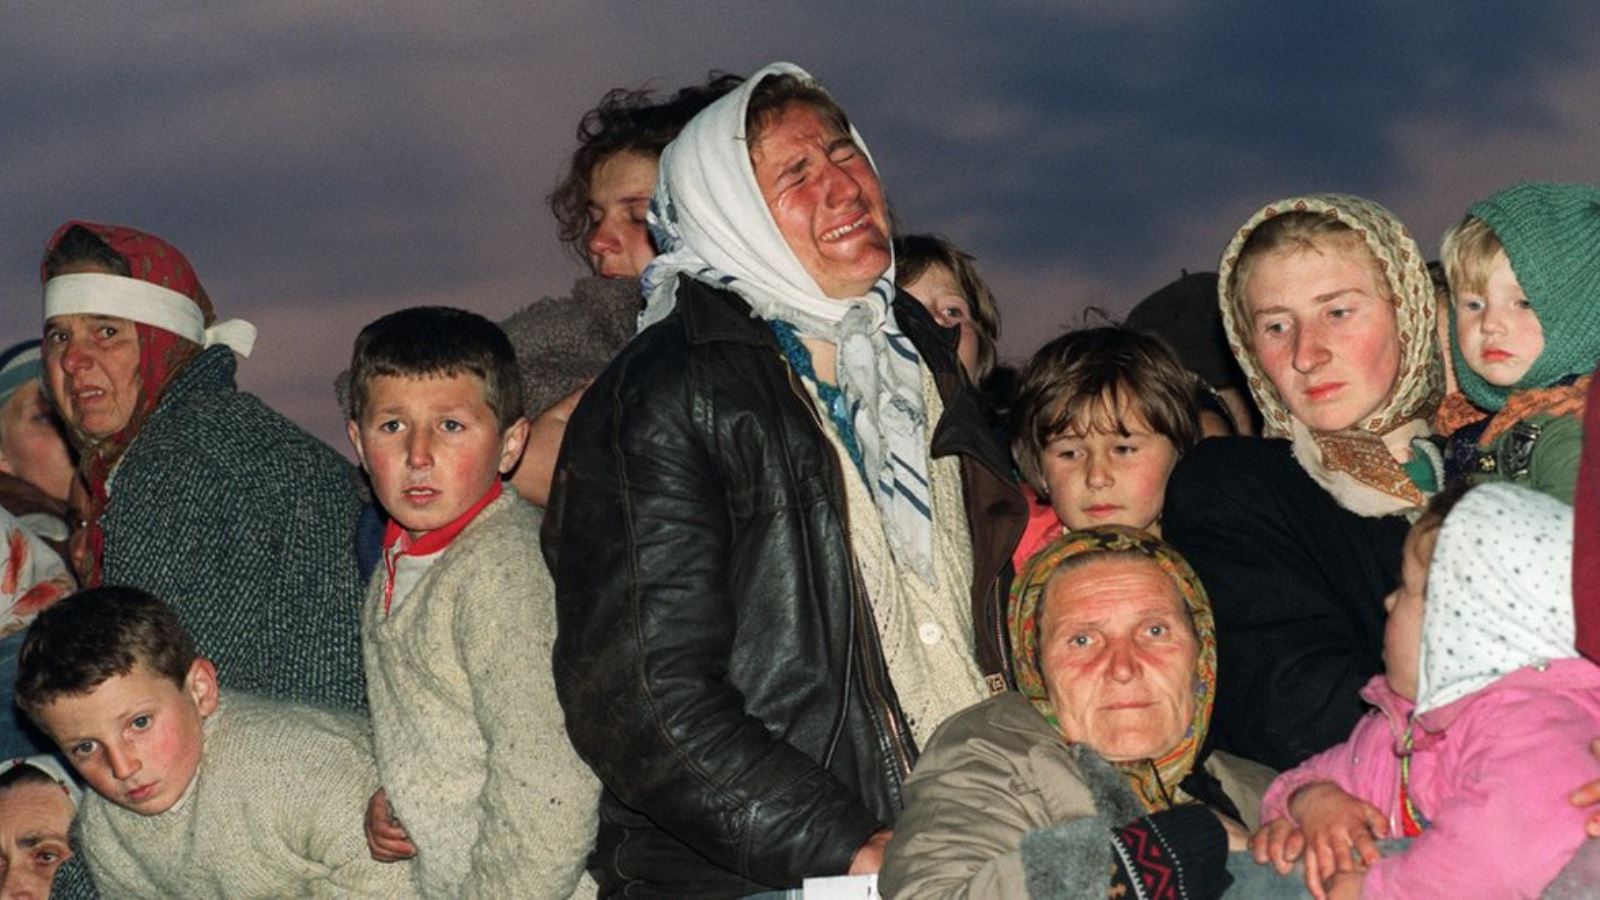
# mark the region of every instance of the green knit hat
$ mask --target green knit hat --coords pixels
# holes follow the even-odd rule
[[[1545,349],[1518,383],[1509,388],[1493,386],[1462,364],[1456,340],[1458,381],[1469,400],[1482,409],[1499,410],[1508,395],[1518,390],[1551,386],[1565,377],[1593,372],[1600,357],[1600,187],[1582,184],[1525,183],[1504,190],[1470,207],[1470,214],[1482,220],[1501,242],[1513,271],[1542,327]]]

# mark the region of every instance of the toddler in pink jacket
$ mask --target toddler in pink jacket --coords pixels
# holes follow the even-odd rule
[[[1567,802],[1572,790],[1600,774],[1588,744],[1600,730],[1600,668],[1576,653],[1571,581],[1573,512],[1565,503],[1530,490],[1499,482],[1469,490],[1451,507],[1437,504],[1419,519],[1405,540],[1402,584],[1386,599],[1385,674],[1370,680],[1361,693],[1376,709],[1358,723],[1350,739],[1276,778],[1261,806],[1263,826],[1251,842],[1256,859],[1285,871],[1303,856],[1308,887],[1317,897],[1482,898],[1536,897],[1583,843],[1585,811]],[[1375,840],[1412,837],[1410,848],[1398,855],[1380,859]]]

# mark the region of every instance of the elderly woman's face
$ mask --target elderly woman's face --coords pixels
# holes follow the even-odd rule
[[[772,216],[790,249],[827,297],[839,299],[864,295],[887,269],[891,260],[887,207],[879,180],[865,155],[848,134],[841,134],[809,103],[792,102],[768,120],[750,154],[758,186]]]
[[[60,786],[31,783],[9,787],[0,795],[0,897],[48,897],[56,869],[71,855],[68,842],[68,832],[74,813],[70,799]]]
[[[111,436],[126,427],[136,408],[140,390],[139,361],[141,351],[134,322],[126,319],[90,314],[71,314],[52,317],[46,323],[43,348],[45,379],[63,421],[96,439]]]
[[[1177,588],[1155,562],[1139,559],[1110,558],[1085,564],[1054,575],[1048,584],[1040,631],[1040,659],[1049,697],[1065,738],[1083,743],[1113,762],[1159,758],[1181,742],[1195,714],[1195,668],[1200,648]]]

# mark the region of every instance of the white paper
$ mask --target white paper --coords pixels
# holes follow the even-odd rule
[[[803,883],[803,895],[806,900],[879,900],[880,896],[877,886],[877,874],[867,875],[843,876],[805,879]]]

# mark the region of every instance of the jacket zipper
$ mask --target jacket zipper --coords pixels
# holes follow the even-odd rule
[[[841,514],[843,518],[845,549],[851,572],[851,606],[850,631],[856,632],[857,610],[870,611],[850,537],[851,524],[842,466],[830,445],[827,457],[835,488],[842,502]],[[894,709],[873,676],[864,666],[861,675],[863,682],[882,713],[880,719],[888,728],[901,782],[908,778],[914,762]],[[824,443],[829,444],[820,415],[791,368],[785,364],[785,371],[791,390],[809,413]],[[830,741],[830,754],[843,729],[843,721],[849,700],[847,677],[846,706],[842,708],[838,726]],[[876,631],[868,635],[864,629],[855,636],[856,641],[877,641]],[[882,665],[880,652],[877,656],[878,664]],[[852,646],[851,659],[856,651]]]

